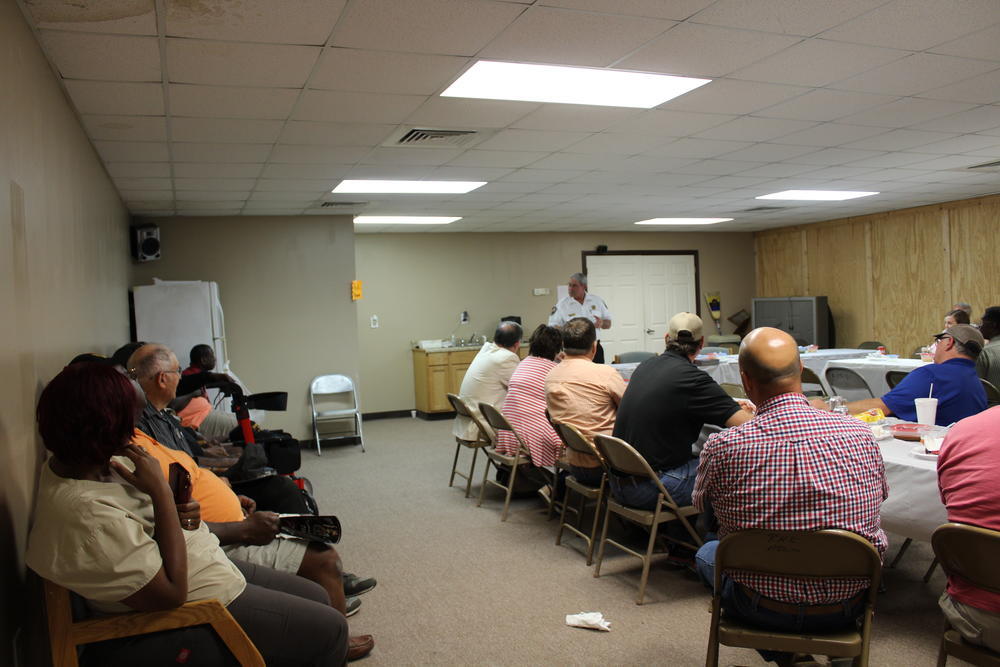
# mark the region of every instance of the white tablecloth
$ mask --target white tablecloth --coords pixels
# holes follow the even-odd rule
[[[890,391],[885,379],[886,371],[893,370],[909,372],[924,365],[926,362],[916,359],[881,357],[883,358],[867,358],[841,359],[830,362],[826,367],[837,367],[848,368],[860,374],[865,380],[875,397],[879,397]],[[842,392],[843,396],[849,401],[857,400],[869,397],[863,393]],[[834,393],[826,383],[825,375],[820,375],[824,382],[824,389],[830,396]]]
[[[887,439],[879,442],[884,461],[889,489],[889,497],[883,504],[881,510],[882,526],[884,530],[913,539],[929,542],[931,535],[936,528],[947,521],[947,512],[940,499],[937,481],[936,461],[917,458],[911,453],[914,447],[921,447],[920,443],[891,439]]]

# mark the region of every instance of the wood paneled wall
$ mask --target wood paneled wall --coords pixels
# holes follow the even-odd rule
[[[987,306],[1000,305],[1000,195],[755,233],[757,277],[756,292],[759,297],[827,295],[835,322],[838,347],[852,347],[866,340],[880,340],[894,353],[909,357],[918,346],[929,344],[931,335],[941,329],[944,314],[955,301],[967,301],[973,305],[975,320]]]

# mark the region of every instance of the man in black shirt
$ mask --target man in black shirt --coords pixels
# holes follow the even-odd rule
[[[727,427],[743,423],[753,416],[749,402],[743,408],[727,394],[713,378],[695,366],[693,361],[703,346],[702,321],[697,315],[684,312],[676,315],[669,321],[665,353],[640,363],[631,377],[619,407],[613,434],[631,445],[644,456],[676,503],[681,506],[690,504],[699,460],[692,458],[692,445],[698,438],[704,423]],[[655,508],[659,489],[649,480],[612,476],[610,482],[613,496],[625,505],[647,509]]]

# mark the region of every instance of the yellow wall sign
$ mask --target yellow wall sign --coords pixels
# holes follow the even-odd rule
[[[356,301],[362,299],[362,281],[358,280],[351,281],[351,295],[352,301]]]

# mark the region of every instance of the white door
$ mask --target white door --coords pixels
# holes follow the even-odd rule
[[[694,255],[588,255],[587,260],[588,284],[589,290],[605,299],[612,314],[612,328],[601,332],[601,339],[608,362],[617,353],[641,350],[658,353],[662,352],[669,319],[678,312],[696,312],[697,299]]]

